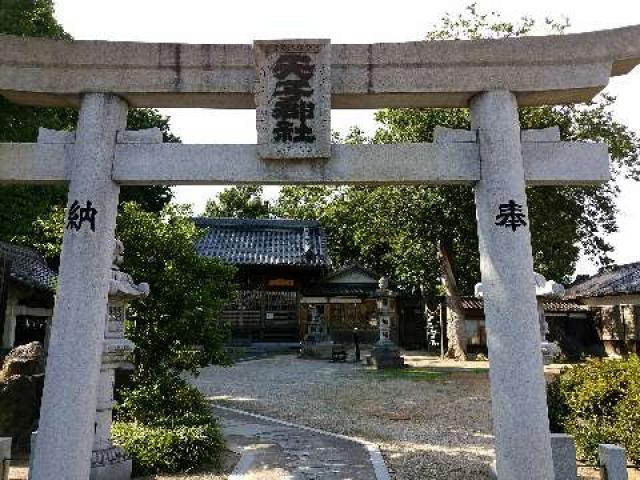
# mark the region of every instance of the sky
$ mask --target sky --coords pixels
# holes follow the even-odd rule
[[[422,40],[427,32],[448,12],[456,14],[470,4],[470,0],[449,0],[445,1],[409,0],[380,1],[372,0],[328,0],[309,2],[289,0],[254,1],[240,0],[55,0],[56,18],[75,39],[124,41],[199,43],[251,43],[257,39],[310,38],[330,38],[333,43],[359,43],[398,42]],[[534,2],[484,0],[477,2],[479,10],[500,12],[505,20],[514,20],[526,15],[542,21],[546,18],[561,19],[567,16],[571,25],[569,33],[613,28],[640,23],[640,3],[629,0],[610,0],[605,3],[586,0],[538,0]],[[162,113],[171,116],[171,129],[186,143],[256,143],[255,110],[160,109]],[[640,262],[640,183],[623,180],[618,201],[619,231],[608,238],[615,248],[613,258],[618,263]],[[640,66],[628,76],[612,79],[607,91],[618,98],[614,117],[640,134]],[[344,132],[353,124],[370,134],[376,129],[372,110],[332,110],[332,129]],[[208,198],[214,197],[220,187],[176,187],[176,202],[192,204],[195,213],[201,212]],[[585,258],[578,262],[577,273],[593,273],[596,267]],[[266,194],[273,196],[278,192],[269,186]]]

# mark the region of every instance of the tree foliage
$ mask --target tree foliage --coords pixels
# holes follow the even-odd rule
[[[63,186],[24,185],[0,186],[0,236],[1,240],[21,243],[31,246],[34,233],[34,222],[49,215],[52,207],[66,205],[67,188]],[[0,96],[0,142],[36,142],[39,127],[58,130],[73,130],[77,122],[77,110],[70,108],[51,108],[33,107],[13,104]],[[52,0],[0,0],[0,33],[34,37],[46,37],[56,39],[71,39],[55,18]],[[135,201],[148,210],[158,212],[172,199],[172,192],[168,186],[122,187],[121,202]],[[161,115],[155,109],[131,109],[128,116],[128,129],[137,129],[157,127],[163,132],[164,140],[168,142],[180,141],[169,130],[168,118]]]
[[[626,359],[590,360],[585,364],[564,370],[547,386],[547,394],[550,424],[553,432],[565,432],[575,437],[579,459],[591,462],[597,462],[598,444],[617,444],[624,447],[631,463],[636,464],[640,461],[640,437],[637,433],[640,426],[640,361],[635,354]]]
[[[380,187],[285,187],[281,192],[276,212],[281,216],[320,219],[330,235],[330,248],[336,262],[342,264],[357,260],[390,276],[405,290],[436,293],[440,282],[436,243],[441,240],[452,253],[452,263],[461,291],[469,294],[480,277],[473,188],[469,187],[384,186]],[[616,184],[612,182],[598,187],[532,187],[527,190],[535,269],[542,274],[559,281],[566,280],[572,275],[581,251],[602,265],[610,263],[611,246],[605,237],[616,230],[615,208]],[[640,179],[640,143],[636,135],[613,118],[614,97],[602,95],[587,105],[569,105],[519,108],[522,129],[559,126],[562,140],[607,142],[615,175]],[[381,126],[372,138],[367,138],[355,127],[344,140],[348,143],[408,143],[433,141],[433,132],[436,126],[469,129],[470,125],[468,109],[408,108],[380,110],[374,116]],[[473,4],[461,15],[443,17],[441,25],[427,35],[428,40],[463,39],[522,36],[535,31],[540,25],[526,16],[515,23],[503,20],[497,12],[482,13]],[[560,34],[567,28],[568,22],[545,21],[544,29]]]
[[[270,206],[268,202],[262,199],[263,190],[262,186],[256,185],[248,185],[228,188],[219,193],[215,199],[211,199],[207,202],[204,215],[208,217],[215,218],[227,217],[228,218],[266,218],[270,216]]]
[[[153,376],[163,371],[194,370],[210,363],[226,363],[227,359],[223,351],[223,344],[228,335],[228,328],[219,317],[222,307],[233,299],[235,292],[234,286],[235,268],[217,260],[201,256],[195,251],[194,244],[202,233],[192,220],[190,210],[184,206],[166,206],[162,212],[148,212],[136,203],[130,202],[122,205],[118,215],[116,236],[124,243],[124,261],[121,269],[137,281],[150,283],[151,293],[147,298],[131,303],[126,336],[135,343],[135,361],[138,377]],[[48,218],[39,220],[36,224],[35,248],[51,263],[56,262],[60,255],[64,230],[64,209],[58,206]]]
[[[162,213],[146,212],[134,203],[124,205],[118,220],[117,235],[125,246],[123,270],[133,275],[136,280],[149,282],[152,294],[132,304],[130,312],[130,321],[127,327],[127,335],[136,345],[134,356],[139,376],[154,370],[170,369],[194,371],[198,368],[213,363],[225,363],[223,344],[228,335],[227,326],[222,323],[220,315],[223,306],[232,300],[235,269],[217,260],[201,256],[194,250],[194,243],[201,233],[190,218],[189,212],[181,207],[169,206]]]

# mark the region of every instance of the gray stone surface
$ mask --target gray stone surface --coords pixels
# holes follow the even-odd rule
[[[72,160],[71,145],[59,144],[11,143],[0,143],[0,183],[5,184],[61,184],[67,182],[69,175]],[[46,158],[46,162],[40,161]]]
[[[0,480],[8,480],[9,472],[9,467],[11,456],[11,452],[12,438],[0,437]]]
[[[60,272],[47,361],[46,376],[37,443],[34,455],[32,479],[37,480],[50,480],[52,471],[65,480],[87,480],[89,474],[96,405],[96,396],[110,276],[119,188],[111,179],[112,164],[115,151],[116,132],[126,127],[127,104],[115,96],[99,94],[86,94],[80,112],[76,138],[74,162],[69,191],[69,208],[76,200],[84,209],[88,200],[96,210],[94,230],[87,221],[78,228],[65,228],[60,265]]]
[[[171,144],[139,146],[118,145],[113,179],[122,184],[146,184],[159,183],[182,184],[231,184],[256,183],[280,185],[285,184],[334,184],[338,183],[357,184],[467,184],[478,180],[480,176],[478,145],[473,143],[458,143],[436,144],[419,144],[373,145],[333,145],[331,160],[260,160],[257,156],[256,147],[251,145],[189,145]],[[607,148],[604,144],[556,142],[552,143],[526,143],[522,145],[527,185],[571,184],[575,185],[596,184],[610,179]],[[4,156],[0,144],[0,157]]]
[[[38,135],[37,139],[38,143],[51,144],[74,144],[76,139],[75,131],[61,131],[40,127],[38,131]]]
[[[554,480],[577,480],[576,446],[575,441],[571,435],[555,433],[551,435],[551,444],[553,459],[555,478]]]
[[[561,138],[560,131],[558,126],[539,129],[531,129],[521,130],[521,142],[560,142]]]
[[[473,96],[483,91],[502,88],[514,91],[521,106],[588,101],[607,84],[611,75],[624,75],[640,62],[640,27],[633,26],[611,30],[564,35],[487,40],[331,45],[332,108],[375,108],[412,106],[465,107]],[[131,106],[174,107],[254,108],[254,91],[256,75],[252,45],[201,45],[35,39],[2,35],[0,39],[0,92],[13,102],[53,106],[79,105],[82,92],[109,92],[123,96]]]
[[[400,354],[398,347],[393,344],[390,340],[385,340],[377,343],[372,350],[370,356],[366,357],[367,364],[374,366],[378,369],[401,368],[405,366],[403,357]]]
[[[156,127],[152,128],[137,130],[126,130],[118,131],[116,139],[117,143],[122,144],[159,144],[163,143],[163,136],[161,130]]]
[[[91,463],[91,468],[89,480],[130,480],[132,471],[132,459],[122,448],[111,446],[111,447],[92,452]]]
[[[626,466],[626,456],[625,449],[617,445],[611,444],[600,444],[598,447],[599,463],[601,466],[601,480],[628,480],[628,474]]]
[[[333,145],[331,160],[260,160],[255,145],[221,145],[137,144],[117,144],[113,178],[120,184],[229,184],[258,183],[279,185],[286,184],[391,184],[395,183],[418,184],[468,184],[480,179],[478,144],[466,142],[457,143],[376,145]],[[544,185],[561,184],[582,185],[602,183],[610,178],[607,148],[604,144],[557,142],[532,143],[528,142],[522,144],[526,181],[528,185]],[[69,144],[0,144],[0,183],[65,183],[70,176],[74,146]]]
[[[227,439],[238,450],[250,455],[250,459],[242,465],[243,471],[236,471],[236,478],[253,474],[253,478],[259,478],[256,473],[261,472],[265,478],[296,480],[370,480],[388,478],[376,474],[368,450],[362,444],[334,435],[325,434],[230,411],[225,409],[215,408],[215,412],[220,421]]]
[[[534,275],[517,105],[515,97],[509,92],[501,90],[485,93],[475,98],[471,104],[472,128],[478,128],[482,176],[475,191],[484,304],[487,327],[487,342],[491,361],[490,376],[497,473],[499,479],[538,480],[554,480],[553,467],[540,340]],[[522,206],[527,224],[514,229],[496,225],[499,206],[511,200]]]
[[[329,158],[331,151],[331,46],[329,40],[276,40],[254,42],[254,49],[257,73],[256,98],[256,119],[258,138],[258,153],[261,158],[272,159],[319,158]],[[291,125],[291,139],[284,138],[280,135],[274,138],[276,129],[281,121]],[[282,112],[281,104],[285,101],[296,104],[298,108],[296,112]],[[300,128],[308,127],[308,141],[300,141]],[[287,113],[286,118],[279,117],[278,112]],[[300,93],[292,96],[287,90]],[[291,82],[295,82],[292,88],[286,88]]]
[[[440,126],[435,126],[433,133],[433,143],[477,143],[477,130],[456,129],[448,128]]]
[[[431,144],[401,145],[332,145],[332,157],[327,160],[262,160],[258,158],[256,145],[191,145],[163,144],[143,147],[131,145],[118,145],[114,179],[122,184],[144,184],[156,182],[164,183],[167,178],[174,178],[173,184],[224,184],[247,183],[281,184],[382,183],[439,183],[454,184],[469,183],[479,177],[476,145],[435,145]]]

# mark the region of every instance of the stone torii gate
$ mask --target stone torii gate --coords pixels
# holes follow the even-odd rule
[[[606,145],[560,142],[557,131],[520,131],[517,106],[585,102],[607,85],[610,76],[625,75],[640,62],[640,26],[572,35],[491,40],[423,42],[362,45],[332,45],[327,41],[257,42],[253,45],[192,45],[56,40],[0,36],[0,93],[15,104],[81,107],[76,133],[42,132],[37,144],[0,144],[0,181],[4,183],[69,183],[69,201],[38,438],[33,465],[32,479],[84,480],[88,479],[113,238],[120,185],[167,184],[474,184],[491,369],[490,376],[498,477],[505,480],[550,480],[554,479],[546,405],[525,185],[581,185],[605,182],[609,177]],[[330,108],[439,107],[471,107],[472,131],[439,130],[434,144],[388,145],[329,145]],[[128,107],[257,108],[259,145],[194,145],[162,144],[158,132],[125,132],[125,120]]]

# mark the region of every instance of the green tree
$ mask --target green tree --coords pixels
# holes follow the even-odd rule
[[[135,362],[139,376],[150,375],[153,370],[156,376],[164,371],[194,370],[210,363],[227,363],[222,347],[229,333],[219,316],[222,307],[233,299],[235,269],[220,261],[200,256],[193,247],[201,232],[191,219],[191,212],[187,207],[170,205],[165,207],[162,212],[148,212],[135,202],[122,204],[117,221],[117,237],[123,242],[125,251],[122,269],[139,282],[143,281],[150,284],[151,294],[145,299],[135,301],[131,305],[126,335],[136,344]],[[58,206],[49,217],[36,222],[37,240],[34,247],[48,260],[55,262],[60,255],[64,230],[64,209]]]
[[[64,188],[56,186],[1,186],[0,191],[0,239],[11,241],[26,238],[32,231],[32,223],[37,217],[47,215],[51,205],[63,204],[66,196]],[[14,105],[0,96],[0,142],[32,142],[36,140],[39,127],[62,130],[67,130],[74,127],[77,115],[73,109],[53,108],[40,108]],[[53,3],[49,0],[0,0],[0,33],[27,36],[61,39],[70,37],[53,17]]]
[[[219,193],[216,198],[208,201],[206,205],[204,216],[215,218],[225,217],[232,218],[266,218],[270,216],[270,206],[268,202],[262,199],[263,190],[262,186],[256,185],[248,185],[228,188]]]
[[[121,188],[120,203],[130,202],[132,201],[138,203],[144,210],[152,212],[161,212],[165,206],[169,204],[173,197],[173,193],[170,187],[165,185],[153,185],[149,186],[126,186]],[[169,118],[160,114],[156,109],[144,108],[146,109],[130,109],[128,113],[127,124],[127,128],[131,130],[137,130],[149,128],[159,128],[162,133],[164,143],[179,143],[181,139],[170,131]]]
[[[66,205],[67,188],[62,186],[24,185],[0,186],[0,236],[2,240],[30,245],[34,234],[34,221],[39,218],[46,218],[52,207]],[[77,120],[77,110],[70,108],[50,108],[32,107],[12,104],[0,95],[0,142],[36,142],[39,127],[60,130],[74,130]],[[46,37],[57,39],[71,39],[55,18],[52,0],[0,0],[0,33],[24,36]],[[171,189],[167,186],[122,187],[121,202],[135,201],[148,210],[159,212],[172,198]],[[128,129],[138,129],[156,127],[160,128],[166,142],[176,142],[180,140],[169,131],[168,118],[161,115],[154,109],[131,109],[128,116]]]
[[[479,264],[473,193],[472,187],[438,187],[404,186],[366,187],[286,187],[282,189],[276,210],[281,216],[319,219],[329,232],[331,252],[338,264],[358,260],[390,276],[405,290],[435,293],[439,290],[439,272],[436,243],[441,240],[452,254],[453,268],[462,292],[469,294],[479,279]],[[616,185],[612,182],[598,187],[542,187],[528,188],[534,260],[536,270],[550,279],[567,280],[573,273],[581,251],[601,264],[609,264],[612,248],[605,237],[616,230],[615,209]],[[603,94],[588,105],[520,108],[521,128],[542,128],[559,125],[563,140],[608,142],[615,177],[640,178],[639,141],[635,134],[612,117],[614,98]],[[409,108],[381,110],[374,115],[381,126],[372,138],[365,138],[359,130],[353,129],[344,141],[349,142],[397,143],[431,142],[435,126],[470,128],[468,109]],[[428,33],[427,40],[470,39],[527,35],[538,27],[535,21],[525,17],[514,23],[503,20],[497,12],[481,13],[473,4],[460,16],[444,16],[441,26]],[[546,28],[561,34],[569,23],[546,20]]]
[[[133,202],[124,205],[118,220],[117,235],[125,246],[123,270],[131,274],[139,281],[145,281],[150,284],[152,293],[145,299],[135,302],[132,306],[127,335],[136,345],[135,355],[137,371],[142,374],[147,371],[165,368],[194,371],[199,367],[214,363],[224,362],[223,345],[229,331],[219,318],[223,306],[232,300],[235,269],[217,260],[201,256],[194,250],[194,244],[201,232],[191,219],[190,212],[183,207],[169,206],[162,213],[146,212]]]

